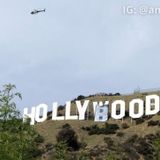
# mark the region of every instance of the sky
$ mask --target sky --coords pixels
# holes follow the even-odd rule
[[[11,83],[16,85],[17,91],[22,92],[23,100],[18,103],[18,107],[21,111],[25,107],[31,107],[43,103],[50,105],[54,102],[58,102],[62,104],[69,100],[73,99],[79,95],[88,95],[101,92],[112,93],[118,92],[123,93],[129,93],[139,86],[141,89],[160,88],[159,62],[160,58],[160,15],[152,14],[141,15],[140,13],[132,14],[124,14],[123,9],[129,7],[135,7],[137,11],[142,6],[149,7],[160,7],[160,0],[117,0],[33,0],[16,0],[12,1],[8,0],[4,1],[0,0],[0,85]],[[34,15],[30,14],[31,10],[45,8],[47,12]]]

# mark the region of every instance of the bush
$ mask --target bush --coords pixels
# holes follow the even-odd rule
[[[110,137],[105,137],[104,139],[105,143],[109,146],[113,146],[114,142]]]
[[[54,147],[55,146],[51,143],[47,143],[45,146],[47,152],[53,149]]]
[[[91,149],[90,150],[90,157],[91,157],[95,158],[95,156],[97,160],[98,160],[99,156],[102,155],[103,149],[101,146],[97,145],[95,146]]]
[[[159,160],[160,158],[160,138],[157,138],[154,142],[155,155],[155,159]]]
[[[116,124],[111,124],[105,123],[105,129],[104,130],[105,134],[115,134],[116,132],[119,128],[120,127]]]
[[[88,134],[91,135],[98,134],[96,135],[103,134],[107,134],[105,135],[110,134],[115,134],[116,132],[119,128],[120,127],[116,124],[111,124],[105,123],[105,126],[100,128],[98,125],[93,125],[89,127],[82,127],[82,129],[88,131]]]
[[[81,151],[77,157],[78,160],[86,160],[90,159],[89,155],[90,154],[84,151]]]
[[[118,93],[113,94],[116,96],[120,96],[122,94]]]
[[[17,110],[15,100],[16,97],[22,99],[21,93],[15,92],[16,86],[14,85],[9,84],[3,86],[3,90],[0,90],[0,159],[3,160],[33,160],[36,156],[41,156],[42,152],[43,151],[38,148],[38,146],[37,142],[41,142],[42,141],[41,137],[39,137],[34,127],[30,126],[30,121],[28,118],[24,123],[21,117],[20,112]]]
[[[127,123],[123,123],[121,127],[124,129],[130,128],[129,127]]]
[[[98,134],[102,134],[103,133],[101,128],[100,128],[96,125],[92,125],[89,130],[89,128],[88,127],[89,131],[88,134],[91,135]]]
[[[148,135],[144,137],[139,137],[136,135],[134,135],[127,140],[124,145],[124,147],[126,151],[128,154],[133,153],[138,156],[138,154],[141,155],[143,155],[145,160],[149,160],[154,159],[154,152],[155,152],[153,147],[153,143],[155,138],[155,135],[149,134],[151,135]],[[138,157],[135,159],[139,159]],[[131,155],[132,157],[132,154]]]
[[[66,143],[62,141],[58,143],[57,143],[55,147],[55,156],[56,160],[65,160],[66,159],[67,147]]]
[[[140,118],[141,119],[137,119],[135,120],[136,124],[136,125],[141,124],[144,122],[144,119]]]
[[[81,129],[86,131],[90,131],[90,127],[83,127],[85,126],[81,127]]]
[[[152,118],[154,116],[152,115],[149,115],[141,117],[146,120],[148,120]]]
[[[76,134],[74,130],[70,127],[67,126],[69,125],[65,125],[65,128],[63,125],[63,127],[59,132],[57,136],[57,140],[58,144],[60,142],[65,142],[68,148],[72,150],[78,150],[80,146],[80,144],[79,144],[77,139],[78,139]]]
[[[34,147],[32,149],[32,147],[28,150],[28,154],[26,157],[27,160],[27,157],[30,159],[33,157],[36,158],[36,157],[40,157],[42,154],[43,153],[42,150],[39,149]],[[28,155],[32,155],[33,156],[30,156]]]
[[[148,122],[148,126],[155,126],[159,125],[159,121],[154,121],[152,120]]]
[[[62,128],[71,128],[70,124],[67,123],[63,125]]]
[[[134,143],[136,140],[137,142],[138,136],[139,135],[135,134],[129,138],[126,142],[127,143]]]
[[[77,98],[77,100],[81,100],[85,99],[85,96],[81,95],[80,94]]]
[[[135,146],[136,149],[138,153],[143,154],[141,155],[146,155],[146,156],[151,158],[149,159],[153,159],[152,155],[153,157],[153,152],[154,152],[153,148],[148,142],[145,138],[139,138],[138,141],[138,145]]]
[[[43,143],[44,142],[44,138],[40,135],[38,134],[36,138],[35,137],[35,142],[38,143]]]

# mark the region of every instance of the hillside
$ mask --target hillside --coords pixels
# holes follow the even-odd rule
[[[108,134],[101,132],[94,133],[90,134],[89,129],[92,130],[92,127],[96,127],[97,130],[102,130],[106,127],[106,123],[98,122],[93,122],[92,116],[88,119],[87,116],[85,121],[53,121],[49,119],[51,113],[48,114],[48,120],[43,123],[36,124],[35,128],[39,133],[39,134],[45,138],[44,143],[40,146],[45,150],[42,159],[49,160],[54,159],[54,146],[57,142],[56,137],[58,133],[67,122],[76,133],[78,137],[78,141],[86,145],[78,151],[78,153],[85,152],[91,156],[84,159],[97,159],[95,160],[102,159],[124,159],[128,160],[146,159],[150,160],[153,159],[155,153],[154,148],[154,141],[160,138],[160,114],[150,117],[144,117],[138,120],[132,120],[127,116],[122,120],[114,120],[110,118],[107,122],[108,126],[112,124],[119,126],[115,131],[115,133],[110,133]],[[131,99],[138,98],[144,99],[146,95],[153,94],[160,95],[160,91],[155,91],[157,92],[138,93],[131,95],[96,95],[83,98],[92,101],[104,101],[108,100],[111,104],[114,100],[124,99],[127,103],[128,108],[128,103]],[[63,106],[59,112],[62,116],[64,113]],[[73,103],[72,113],[74,114],[76,111],[74,107],[74,100]],[[91,106],[89,112],[92,115],[93,111]],[[71,154],[76,154],[77,152],[72,151]]]

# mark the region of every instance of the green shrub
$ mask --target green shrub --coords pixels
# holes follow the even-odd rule
[[[77,159],[78,160],[89,160],[90,159],[89,154],[88,152],[82,151],[78,154]]]
[[[79,95],[76,100],[81,100],[85,99],[85,96],[81,95]]]
[[[154,145],[155,153],[154,160],[160,160],[160,138],[158,138],[154,141]]]
[[[135,121],[137,126],[138,125],[144,123],[144,119],[142,118],[137,119]]]
[[[107,134],[115,134],[116,132],[119,128],[120,127],[116,124],[111,124],[105,123],[104,133]]]
[[[152,120],[148,122],[148,126],[155,126],[159,125],[159,121],[154,121]]]
[[[38,143],[43,143],[44,141],[44,137],[38,134],[35,139],[35,142]]]
[[[71,128],[70,124],[67,123],[63,125],[62,128]]]
[[[57,143],[55,147],[55,156],[56,160],[66,160],[67,146],[67,144],[65,142],[61,141]]]
[[[21,117],[20,113],[16,108],[16,104],[14,101],[16,97],[22,98],[20,93],[13,91],[17,88],[16,87],[15,85],[8,84],[3,86],[3,90],[0,90],[0,159],[3,160],[32,160],[36,157],[41,156],[42,152],[39,148],[38,150],[38,146],[37,142],[42,140],[42,138],[41,138],[37,140],[38,135],[33,126],[30,126],[30,121],[28,118],[23,124],[23,120],[19,117]]]
[[[78,139],[76,133],[72,128],[67,125],[66,124],[64,128],[64,125],[62,128],[58,133],[57,138],[56,136],[57,140],[58,143],[62,141],[63,142],[65,142],[68,148],[72,150],[79,150],[80,146],[79,141],[78,143]]]
[[[98,125],[93,125],[89,127],[82,127],[82,129],[88,131],[88,134],[91,135],[98,134],[96,135],[103,134],[107,135],[110,134],[115,134],[116,132],[119,128],[120,127],[116,124],[111,124],[105,123],[105,126],[100,128]]]

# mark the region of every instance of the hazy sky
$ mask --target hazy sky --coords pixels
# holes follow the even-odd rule
[[[143,89],[160,87],[159,63],[160,59],[160,15],[147,15],[143,16],[139,14],[131,15],[124,15],[122,10],[123,6],[134,6],[137,10],[141,6],[156,7],[160,7],[160,0],[147,0],[142,1],[136,0],[55,0],[4,0],[0,0],[0,85],[8,83],[12,83],[17,86],[17,90],[21,92],[23,96],[23,101],[18,104],[19,108],[34,106],[40,103],[46,103],[49,105],[56,101],[63,104],[66,101],[74,98],[81,94],[86,95],[93,94],[99,92],[131,92],[138,86]],[[46,8],[46,13],[41,13],[37,15],[31,15],[30,12],[38,8]]]

